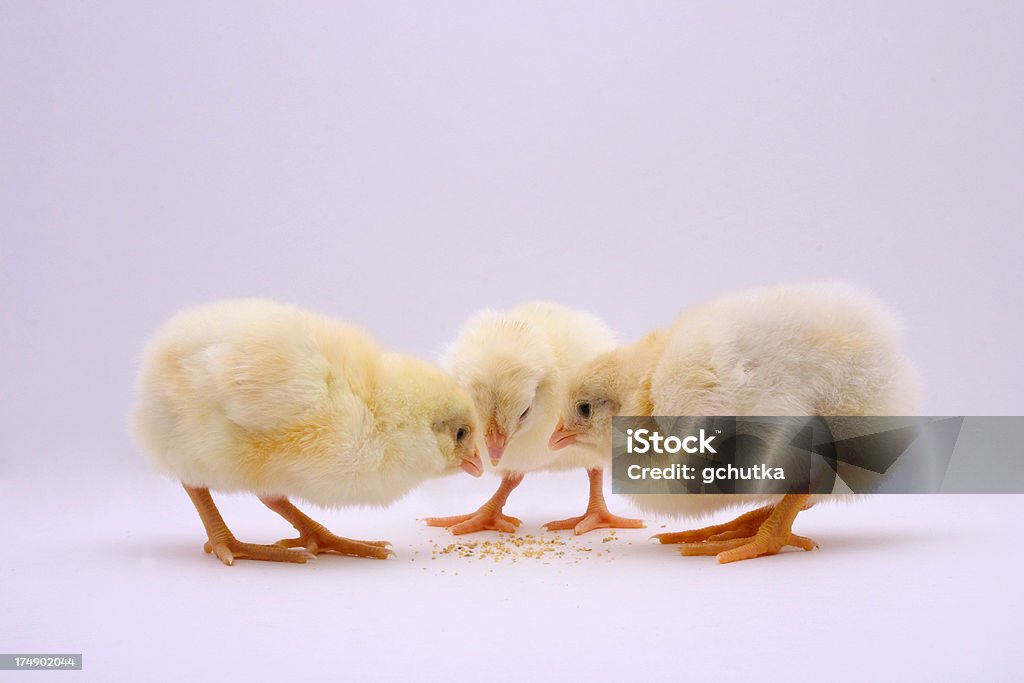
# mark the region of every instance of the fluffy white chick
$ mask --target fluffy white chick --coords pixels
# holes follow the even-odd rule
[[[442,364],[471,395],[481,422],[482,435],[492,469],[503,477],[495,495],[472,514],[426,519],[429,526],[448,527],[454,535],[486,530],[513,532],[522,521],[502,513],[508,495],[522,480],[525,473],[537,470],[587,468],[590,485],[590,502],[584,515],[548,523],[548,529],[573,529],[577,535],[598,528],[639,528],[644,523],[610,514],[603,496],[603,469],[609,455],[584,448],[570,448],[556,455],[549,449],[548,438],[555,425],[568,376],[587,361],[615,347],[614,336],[604,323],[591,314],[548,302],[530,302],[507,311],[483,311],[468,321],[445,353]]]
[[[764,288],[730,294],[683,313],[669,330],[651,333],[633,345],[614,350],[592,361],[574,376],[551,444],[578,444],[606,454],[611,451],[611,418],[615,415],[710,416],[720,415],[805,416],[915,415],[919,409],[919,390],[915,372],[901,351],[900,329],[895,315],[856,288],[834,282]],[[682,555],[715,555],[721,564],[776,553],[787,545],[813,550],[815,541],[791,533],[796,515],[823,497],[804,495],[783,496],[652,494],[630,496],[639,507],[657,513],[683,516],[707,514],[721,508],[758,500],[770,503],[727,523],[691,531],[656,535],[662,543],[682,543]]]
[[[479,477],[483,468],[475,445],[476,417],[469,395],[439,369],[411,357],[381,351],[367,334],[356,328],[298,308],[260,300],[223,301],[182,312],[160,329],[145,349],[132,424],[139,443],[159,468],[181,481],[199,513],[209,538],[204,549],[230,566],[236,558],[304,562],[312,553],[325,552],[383,559],[391,554],[386,541],[361,541],[338,537],[299,511],[287,498],[292,495],[322,506],[386,505],[429,477],[461,469]],[[265,546],[239,542],[226,526],[211,498],[209,489],[252,492],[295,527],[300,537]]]

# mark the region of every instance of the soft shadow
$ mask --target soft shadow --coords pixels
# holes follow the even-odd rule
[[[138,561],[151,560],[163,563],[170,562],[189,564],[197,558],[204,558],[203,541],[186,541],[177,539],[163,540],[150,538],[146,539],[126,539],[119,541],[107,541],[97,542],[90,545],[94,555],[107,558],[116,557]]]
[[[810,536],[820,544],[820,550],[832,553],[843,553],[849,551],[861,553],[868,549],[901,548],[921,548],[948,542],[942,536],[935,534],[914,534],[880,533],[874,529],[865,529],[864,533],[850,532],[827,532]]]

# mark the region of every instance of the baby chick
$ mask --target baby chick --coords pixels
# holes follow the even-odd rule
[[[918,383],[910,364],[901,353],[899,327],[892,313],[853,287],[836,284],[811,284],[765,288],[728,295],[683,313],[669,330],[651,333],[633,345],[620,348],[594,359],[574,376],[551,442],[553,449],[572,444],[606,454],[611,450],[611,418],[616,415],[709,416],[721,415],[796,416],[914,415],[918,410]],[[662,543],[682,543],[682,555],[716,555],[720,564],[776,553],[788,544],[811,551],[817,543],[790,531],[796,515],[822,497],[803,495],[768,496],[653,494],[630,496],[639,507],[658,513],[695,516],[751,500],[768,500],[770,504],[724,524],[686,532],[656,535]]]
[[[503,477],[495,495],[472,514],[426,519],[429,526],[448,527],[454,535],[486,530],[514,532],[522,521],[502,513],[507,497],[529,471],[548,469],[587,468],[590,488],[590,502],[584,515],[548,523],[547,529],[573,529],[577,535],[598,528],[640,528],[644,523],[610,514],[603,496],[603,468],[609,453],[574,447],[556,455],[548,447],[548,437],[556,421],[569,374],[591,358],[616,347],[611,331],[598,319],[590,314],[547,302],[529,302],[506,312],[484,311],[467,322],[441,362],[472,397],[484,431],[483,436],[492,468]]]
[[[475,444],[476,416],[469,396],[441,371],[412,357],[381,352],[369,336],[357,328],[293,307],[260,300],[239,300],[216,303],[179,313],[158,332],[145,349],[132,424],[139,443],[161,469],[180,480],[199,513],[209,538],[204,548],[229,566],[237,559],[301,562],[320,552],[385,559],[391,552],[386,541],[361,541],[338,537],[299,511],[287,498],[292,495],[322,506],[386,505],[429,477],[460,469],[479,477],[483,470]],[[300,536],[271,545],[240,543],[226,526],[211,498],[210,490],[251,492],[294,526]]]

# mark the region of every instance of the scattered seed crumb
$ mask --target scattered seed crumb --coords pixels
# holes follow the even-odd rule
[[[463,540],[444,544],[432,543],[431,560],[446,556],[456,556],[460,558],[475,558],[479,560],[491,559],[495,563],[539,560],[545,565],[551,565],[555,559],[569,559],[571,564],[578,564],[582,559],[599,557],[613,559],[611,549],[594,550],[598,539],[591,537],[586,540],[554,534],[548,535],[527,534],[520,536],[502,532],[496,539],[482,540]],[[599,541],[603,544],[619,541],[616,530],[611,530]],[[494,569],[489,569],[487,573],[493,573]]]

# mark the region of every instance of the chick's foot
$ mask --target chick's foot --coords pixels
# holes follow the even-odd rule
[[[321,553],[330,553],[356,557],[361,557],[377,559],[385,559],[395,554],[390,548],[390,543],[386,541],[370,541],[350,539],[338,536],[322,527],[318,530],[312,530],[295,538],[283,539],[277,542],[276,547],[285,548],[293,548],[300,547],[314,555]]]
[[[473,513],[469,514],[444,517],[431,517],[424,520],[428,526],[437,527],[447,527],[452,534],[460,535],[482,531],[497,531],[509,533],[514,533],[522,523],[520,519],[504,514],[497,510],[485,509],[486,505]]]
[[[761,525],[769,517],[773,510],[773,506],[766,506],[746,513],[726,523],[686,531],[657,534],[651,537],[663,544],[689,543],[747,538],[754,536]]]
[[[368,541],[349,539],[335,535],[322,525],[304,514],[285,497],[260,496],[260,500],[269,508],[285,518],[300,534],[295,538],[283,539],[277,542],[276,546],[282,549],[301,547],[311,554],[328,553],[357,557],[385,559],[394,554],[388,541]]]
[[[216,506],[207,487],[194,487],[182,482],[183,487],[189,496],[198,512],[207,534],[208,540],[204,545],[204,551],[215,555],[226,565],[231,566],[236,559],[247,559],[285,562],[304,563],[313,557],[308,552],[290,550],[274,545],[262,545],[243,543],[237,540],[225,523]]]
[[[482,531],[496,531],[512,533],[523,523],[517,518],[503,514],[502,510],[510,493],[522,482],[523,474],[509,473],[503,477],[502,481],[494,495],[475,512],[470,514],[444,517],[431,517],[424,520],[428,526],[437,527],[447,527],[452,534],[460,535]]]
[[[796,516],[807,504],[809,496],[804,494],[788,494],[773,508],[769,508],[769,513],[752,536],[736,537],[763,509],[753,511],[744,524],[724,531],[717,531],[703,541],[683,543],[679,549],[680,554],[686,556],[705,555],[715,555],[718,562],[723,564],[777,553],[787,546],[799,547],[808,552],[818,547],[817,543],[809,538],[797,535],[792,533],[792,525]]]
[[[611,513],[606,509],[589,512],[583,515],[550,522],[543,526],[550,531],[573,529],[576,535],[580,535],[596,529],[607,528],[622,529],[645,528],[644,520],[625,518]]]
[[[778,553],[783,548],[787,546],[799,547],[806,551],[812,550],[818,547],[817,543],[809,538],[790,533],[785,536],[765,536],[759,535],[752,537],[718,541],[710,541],[682,544],[679,548],[679,553],[684,556],[698,556],[715,555],[718,562],[722,564]]]
[[[232,536],[227,536],[208,541],[204,545],[204,552],[215,555],[226,565],[231,566],[236,559],[260,560],[281,562],[304,563],[314,557],[308,552],[283,548],[277,545],[265,545],[240,542]]]
[[[642,520],[625,518],[613,514],[608,510],[603,493],[603,468],[592,468],[587,470],[589,481],[589,501],[587,509],[583,515],[566,519],[550,522],[544,525],[547,530],[560,530],[573,529],[576,535],[580,535],[596,529],[605,528],[619,528],[623,529],[642,528],[646,526]]]

